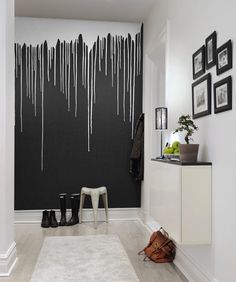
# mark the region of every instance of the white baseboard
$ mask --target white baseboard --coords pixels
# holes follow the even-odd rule
[[[182,246],[177,246],[176,258],[175,259],[174,263],[190,282],[212,282],[216,281],[210,274],[205,272],[186,252],[185,253],[181,247]]]
[[[0,277],[2,277],[9,276],[16,263],[17,259],[16,252],[16,244],[14,241],[10,247],[9,247],[8,251],[4,254],[0,254]]]
[[[190,282],[218,282],[213,276],[208,273],[205,272],[186,252],[182,249],[180,245],[177,245],[177,249],[176,256],[174,262],[174,263],[177,267],[182,273],[189,281]],[[151,218],[148,218],[146,222],[142,220],[142,222],[146,228],[150,233],[150,234],[160,228],[160,226],[156,221]]]
[[[135,220],[139,219],[140,208],[110,208],[108,213],[109,217],[109,220]],[[19,224],[26,223],[40,223],[42,218],[42,210],[19,210],[15,211],[15,222],[16,224],[21,223]],[[85,222],[89,222],[94,220],[93,217],[93,210],[91,209],[83,209],[83,216],[82,221]],[[98,221],[105,221],[105,210],[103,209],[98,209]],[[56,212],[56,216],[59,221],[60,218],[60,212],[59,210],[55,210]],[[69,219],[71,215],[71,213],[69,209],[67,212],[67,218]]]

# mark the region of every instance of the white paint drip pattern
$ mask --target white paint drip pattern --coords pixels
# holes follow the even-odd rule
[[[111,84],[113,88],[116,75],[116,113],[118,117],[121,113],[122,106],[123,121],[126,122],[126,94],[129,94],[129,117],[128,119],[131,124],[131,137],[133,140],[134,132],[135,94],[136,90],[136,76],[141,74],[142,45],[141,32],[139,32],[133,40],[129,34],[126,38],[122,36],[111,36],[110,34],[105,37],[97,39],[92,48],[88,51],[88,46],[82,41],[82,58],[79,62],[78,55],[80,37],[69,43],[59,41],[55,47],[48,48],[46,41],[40,45],[34,46],[25,46],[25,62],[23,62],[23,51],[24,45],[15,44],[15,74],[16,78],[20,78],[20,130],[22,133],[24,128],[23,121],[23,63],[25,66],[25,71],[26,95],[31,101],[34,108],[34,115],[37,116],[37,103],[41,103],[41,171],[44,171],[44,111],[45,91],[45,77],[49,83],[51,79],[55,87],[59,80],[60,90],[66,97],[68,113],[71,109],[71,87],[74,87],[75,119],[78,115],[78,81],[81,80],[81,84],[87,91],[87,112],[88,116],[87,135],[87,151],[91,152],[91,147],[90,143],[93,130],[93,109],[96,102],[96,73],[103,71],[106,76],[111,72]],[[38,75],[41,95],[41,101],[37,101],[37,87]],[[110,52],[110,68],[108,68],[108,58]],[[81,66],[81,77],[78,76],[78,70]],[[119,75],[123,66],[123,78]],[[122,80],[123,86],[119,86]],[[56,72],[59,68],[59,73]],[[121,106],[120,99],[122,100]]]

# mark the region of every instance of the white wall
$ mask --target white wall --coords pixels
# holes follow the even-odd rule
[[[73,20],[53,19],[32,18],[24,17],[17,17],[15,21],[15,42],[22,44],[30,44],[35,45],[40,44],[47,40],[49,46],[54,46],[58,39],[67,41],[68,42],[77,38],[78,38],[79,34],[82,34],[84,40],[90,48],[96,40],[98,35],[101,37],[106,37],[109,32],[112,35],[121,35],[126,36],[129,32],[133,38],[133,36],[140,31],[141,24],[131,23],[127,23],[95,21],[85,21]]]
[[[215,30],[217,31],[217,42],[219,47],[229,39],[235,42],[236,38],[235,20],[236,2],[232,0],[223,1],[219,0],[200,0],[196,1],[190,0],[159,0],[144,23],[144,67],[146,56],[150,47],[165,27],[167,22],[169,26],[166,71],[166,101],[169,111],[169,133],[165,137],[170,140],[170,132],[175,129],[178,117],[182,114],[191,113],[191,85],[193,81],[192,76],[192,54],[205,43],[205,38]],[[234,70],[236,66],[236,49],[233,43],[233,69],[217,77],[215,66],[211,70],[213,83],[231,74],[233,78],[233,110],[204,117],[196,120],[199,130],[194,139],[196,143],[200,142],[200,160],[212,161],[213,165],[212,188],[213,196],[212,219],[213,223],[212,246],[182,246],[181,249],[199,270],[206,281],[216,281],[229,282],[236,281],[236,273],[234,268],[236,260],[236,209],[235,200],[236,196],[235,177],[235,165],[236,113],[236,103],[235,94],[236,76]],[[151,120],[154,110],[147,84],[148,78],[148,70],[144,68],[144,101],[146,117],[145,148],[145,179],[142,189],[142,206],[147,220],[149,213],[149,189],[153,181],[152,174],[156,163],[150,161],[151,152],[150,139],[152,127],[150,128]],[[212,105],[212,113],[215,110]]]
[[[1,40],[0,49],[0,111],[0,186],[0,276],[4,275],[8,275],[16,259],[16,252],[14,238],[14,0],[2,0],[0,3],[0,36]]]

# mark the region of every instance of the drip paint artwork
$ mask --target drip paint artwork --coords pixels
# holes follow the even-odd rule
[[[23,100],[27,97],[32,104],[34,117],[40,115],[41,119],[41,171],[44,171],[45,131],[44,127],[45,119],[45,96],[49,94],[45,86],[45,82],[51,83],[55,86],[59,85],[61,94],[64,95],[68,112],[73,111],[74,118],[79,118],[79,112],[78,97],[80,94],[78,85],[81,84],[86,91],[87,99],[87,151],[91,152],[91,141],[93,130],[93,119],[94,107],[96,107],[97,92],[96,85],[98,72],[104,72],[105,76],[111,75],[111,85],[116,88],[116,116],[122,116],[123,122],[127,122],[131,123],[131,130],[130,135],[132,139],[134,135],[136,80],[137,76],[141,75],[142,69],[142,36],[140,31],[133,39],[129,34],[128,37],[108,35],[102,38],[98,37],[90,51],[81,34],[75,41],[67,42],[58,40],[55,47],[48,47],[46,40],[42,45],[30,46],[15,44],[15,76],[20,82],[20,95],[19,112],[20,124],[20,132],[24,133],[24,126],[23,119],[24,113]],[[127,101],[129,106],[127,109]]]

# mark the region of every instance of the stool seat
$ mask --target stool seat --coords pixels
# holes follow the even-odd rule
[[[107,193],[107,191],[106,187],[102,186],[103,187],[95,188],[90,188],[84,187],[81,189],[81,193],[83,193],[87,195],[96,194],[101,195],[105,193]]]
[[[80,205],[80,213],[79,220],[81,224],[82,222],[82,214],[85,197],[87,195],[89,195],[91,198],[93,210],[94,218],[94,224],[96,229],[97,227],[97,213],[99,201],[99,196],[102,195],[102,197],[105,209],[106,215],[106,222],[108,222],[108,207],[107,188],[104,186],[96,188],[83,187],[81,188]]]

